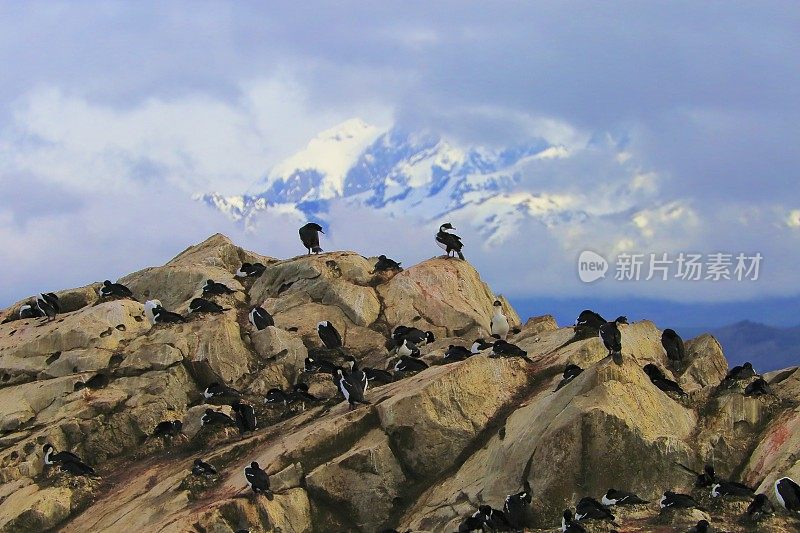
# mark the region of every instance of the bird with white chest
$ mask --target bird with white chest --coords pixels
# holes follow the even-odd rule
[[[504,340],[506,339],[510,328],[508,319],[503,312],[502,304],[499,300],[495,300],[493,304],[494,312],[490,323],[491,333],[493,337]]]

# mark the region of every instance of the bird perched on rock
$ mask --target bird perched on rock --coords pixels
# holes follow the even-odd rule
[[[417,346],[424,346],[424,345],[435,342],[435,335],[430,331],[424,331],[415,327],[410,327],[402,325],[398,325],[392,332],[392,340],[395,341],[396,346],[400,346],[403,340],[407,340],[411,343]]]
[[[688,495],[671,491],[666,491],[660,500],[659,503],[661,509],[674,508],[695,508],[700,510],[704,510],[695,499]]]
[[[665,329],[662,334],[661,341],[662,345],[664,348],[668,359],[675,370],[680,371],[682,367],[685,357],[685,347],[682,338],[672,329]]]
[[[478,511],[473,516],[481,518],[490,531],[508,531],[511,527],[509,522],[503,511],[495,509],[488,505],[480,505]]]
[[[231,403],[231,407],[234,417],[235,422],[241,433],[252,432],[257,429],[257,421],[253,407],[236,399]]]
[[[324,233],[322,227],[316,223],[308,223],[299,229],[299,233],[302,244],[308,251],[309,256],[313,252],[314,254],[318,254],[323,251],[319,244],[319,233]]]
[[[796,513],[800,512],[800,486],[789,477],[784,477],[777,480],[774,485],[774,490],[778,503],[788,511]]]
[[[493,346],[493,342],[489,342],[482,338],[477,338],[474,342],[471,347],[471,353],[476,354]]]
[[[490,322],[490,329],[493,337],[505,340],[507,337],[510,327],[507,317],[503,313],[502,304],[499,300],[495,300],[493,304],[494,312]]]
[[[755,521],[759,520],[765,516],[774,512],[772,504],[765,494],[757,494],[747,508],[746,513],[751,519]]]
[[[401,263],[388,258],[384,255],[380,255],[374,266],[374,267],[370,274],[373,274],[378,272],[395,271],[402,271]]]
[[[607,322],[599,328],[599,334],[609,355],[617,365],[622,364],[622,336],[618,326],[620,324],[628,324],[626,317],[620,316],[612,322]]]
[[[686,396],[686,394],[676,382],[667,378],[660,369],[654,363],[648,363],[643,369],[655,386],[661,390],[668,393],[671,392],[675,393],[681,396]]]
[[[407,339],[403,339],[398,347],[397,346],[396,353],[401,357],[409,357],[418,358],[420,355],[420,351],[417,345]]]
[[[133,298],[133,294],[131,290],[123,284],[117,283],[113,283],[109,280],[105,280],[99,290],[99,294],[101,298],[111,297],[128,298]]]
[[[221,411],[217,411],[209,408],[207,408],[201,418],[201,426],[208,426],[219,425],[228,426],[237,426],[236,422],[230,417]]]
[[[608,508],[593,498],[589,497],[585,497],[580,500],[576,506],[575,514],[575,518],[580,521],[592,519],[614,521],[615,517]]]
[[[586,529],[579,522],[573,518],[573,514],[571,510],[565,509],[562,516],[562,522],[560,530],[564,533],[586,533]]]
[[[189,313],[212,313],[217,314],[229,310],[228,308],[224,308],[218,304],[209,300],[202,298],[194,298],[189,305]]]
[[[203,296],[210,295],[221,295],[232,294],[236,292],[232,289],[231,289],[224,284],[208,279],[202,289]]]
[[[507,495],[504,501],[503,511],[508,522],[515,530],[524,528],[526,511],[530,506],[532,499],[532,491],[529,483],[526,479],[523,483],[524,487],[522,491],[514,494]]]
[[[427,369],[428,365],[423,361],[415,357],[403,355],[396,363],[393,369],[397,372],[418,372]]]
[[[697,524],[688,530],[688,533],[710,533],[710,523],[704,519],[697,522]]]
[[[171,438],[176,436],[182,432],[183,425],[181,420],[175,420],[173,421],[163,421],[158,423],[152,432],[151,437],[156,438],[160,437],[163,438]]]
[[[695,487],[702,488],[711,487],[716,482],[717,478],[714,468],[710,465],[705,465],[703,471],[704,472],[697,472],[680,463],[675,464],[685,471],[695,476]]]
[[[580,313],[573,328],[575,333],[573,340],[582,340],[598,336],[600,327],[604,325],[607,321],[600,315],[592,310],[586,309]]]
[[[322,321],[317,324],[317,329],[318,335],[326,348],[331,349],[337,349],[342,347],[342,339],[340,334],[331,322],[327,321]]]
[[[446,223],[441,225],[438,232],[435,237],[438,246],[446,251],[449,258],[451,253],[458,254],[459,258],[463,260],[465,259],[462,252],[463,244],[460,237],[453,233],[450,233],[449,230],[456,230],[450,223]]]
[[[304,361],[304,372],[311,373],[321,372],[324,373],[335,374],[338,368],[336,364],[326,359],[312,357],[308,356]]]
[[[19,311],[19,319],[39,318],[44,316],[36,305],[35,300],[28,303],[21,305]]]
[[[759,377],[753,381],[745,387],[744,394],[746,396],[752,396],[750,397],[765,395],[771,395],[772,391],[767,382],[761,377]]]
[[[40,293],[36,300],[36,305],[41,317],[47,317],[48,321],[52,321],[61,310],[59,297],[55,293],[49,292],[51,293]]]
[[[348,355],[345,359],[349,364],[351,373],[362,372],[364,376],[357,376],[357,379],[366,379],[365,390],[366,391],[367,386],[370,382],[375,381],[382,384],[386,384],[395,380],[392,374],[384,370],[367,367],[361,367],[352,355]]]
[[[272,500],[274,496],[270,488],[270,484],[269,477],[265,471],[260,468],[258,462],[252,461],[249,466],[244,469],[244,473],[247,484],[252,491],[257,494],[264,494],[268,500]]]
[[[284,404],[282,405],[286,406],[292,401],[291,396],[279,388],[272,388],[267,391],[265,398],[265,403],[273,405]]]
[[[451,362],[462,361],[474,355],[471,350],[465,347],[457,345],[449,345],[448,349],[444,352],[443,361],[447,362]]]
[[[610,488],[601,500],[601,504],[608,506],[634,505],[641,504],[647,504],[649,502],[642,499],[630,492]]]
[[[755,376],[756,374],[751,363],[746,361],[742,366],[734,366],[726,375],[721,384],[725,386],[730,387],[734,385],[736,381],[746,380]]]
[[[527,356],[527,352],[515,345],[507,342],[501,339],[498,339],[493,343],[491,357],[520,357],[531,363],[533,361]]]
[[[483,518],[479,513],[478,516],[472,515],[463,519],[458,528],[458,533],[469,533],[490,531]]]
[[[105,371],[101,371],[84,381],[77,381],[72,388],[76,391],[83,389],[96,390],[104,388],[109,385],[110,379],[109,374]]]
[[[217,474],[217,470],[210,464],[206,462],[199,458],[194,461],[191,471],[193,475],[198,476],[212,476]]]
[[[177,323],[187,321],[185,317],[177,313],[165,310],[162,306],[158,305],[152,311],[154,324]]]
[[[243,262],[241,266],[234,275],[237,277],[243,278],[246,277],[258,277],[262,275],[266,268],[263,264],[259,263],[255,263]]]
[[[363,398],[366,385],[366,377],[361,373],[357,374],[346,372],[342,368],[338,368],[336,372],[333,376],[333,381],[337,388],[349,405],[350,410],[354,409],[357,403],[368,404],[371,403]]]
[[[554,392],[559,390],[572,381],[576,377],[583,372],[583,369],[577,365],[573,364],[568,364],[563,371],[562,378]]]
[[[754,490],[741,483],[725,480],[719,480],[712,485],[710,495],[715,498],[720,497],[737,497],[749,499],[753,498],[755,494]]]
[[[75,453],[64,451],[56,453],[55,449],[50,443],[46,443],[43,447],[44,457],[43,456],[44,464],[48,466],[57,465],[62,470],[78,476],[96,476],[94,469],[90,466],[86,464]]]
[[[204,389],[203,394],[204,398],[208,399],[213,398],[238,398],[241,394],[238,390],[219,382],[213,382]]]
[[[264,329],[269,326],[274,326],[274,320],[271,314],[260,306],[254,306],[251,310],[248,316],[249,322],[259,331]]]

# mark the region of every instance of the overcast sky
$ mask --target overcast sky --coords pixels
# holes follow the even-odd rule
[[[269,256],[298,254],[294,221],[272,220],[255,236],[189,198],[195,192],[240,193],[321,131],[354,116],[383,127],[434,132],[465,143],[504,147],[527,135],[532,124],[557,124],[561,133],[588,139],[611,139],[633,157],[641,171],[658,177],[657,195],[680,204],[694,216],[692,225],[653,227],[646,243],[655,250],[675,248],[676,233],[697,251],[764,251],[765,281],[757,286],[703,291],[703,299],[798,295],[797,268],[800,252],[800,6],[795,2],[533,2],[269,2],[0,2],[0,250],[0,305],[34,294],[112,277],[167,260],[186,246],[219,230]],[[486,257],[478,265],[492,284],[530,296],[559,287],[574,297],[584,291],[573,271],[557,265],[550,277],[511,284]],[[596,181],[586,161],[553,180]],[[344,240],[353,232],[341,232],[337,246],[356,248]],[[634,295],[638,289],[626,284],[617,294]],[[517,259],[521,242],[506,257]],[[693,290],[684,290],[679,297],[691,300]],[[559,271],[570,280],[559,284]]]

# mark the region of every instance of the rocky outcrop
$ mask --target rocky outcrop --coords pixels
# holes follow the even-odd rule
[[[757,525],[741,517],[747,502],[713,502],[676,463],[698,470],[712,461],[720,474],[745,481],[772,496],[770,486],[779,475],[800,476],[797,397],[800,392],[800,371],[793,369],[768,375],[774,396],[744,397],[746,382],[720,387],[728,366],[718,342],[706,335],[688,341],[685,368],[673,369],[667,361],[656,325],[644,319],[622,327],[623,364],[613,364],[599,338],[577,340],[571,327],[560,328],[551,316],[533,317],[522,323],[505,297],[496,297],[468,262],[437,257],[394,274],[372,274],[374,259],[342,251],[279,261],[243,250],[217,234],[164,264],[123,277],[138,300],[97,301],[96,286],[68,291],[70,305],[55,321],[9,320],[0,327],[0,531],[240,531],[376,531],[386,527],[417,531],[455,531],[461,519],[483,503],[501,509],[505,496],[530,483],[534,498],[526,522],[530,529],[551,530],[559,524],[562,510],[586,495],[599,499],[608,487],[631,490],[655,503],[617,512],[621,531],[686,530],[701,517],[728,531],[793,531],[800,521],[781,512]],[[391,330],[402,323],[434,332],[437,340],[421,349],[428,369],[367,390],[368,403],[351,410],[341,400],[329,375],[304,373],[302,364],[309,353],[343,364],[345,353],[353,354],[361,365],[390,369],[395,359],[385,346]],[[491,358],[487,351],[457,363],[441,364],[450,343],[469,347],[476,337],[487,337],[494,299],[500,299],[515,331],[508,338],[528,352],[528,358]],[[227,284],[236,293],[214,299],[230,310],[220,314],[191,316],[187,323],[152,326],[144,319],[141,300],[158,297],[166,307],[183,313],[208,278]],[[200,417],[209,407],[231,414],[230,398],[204,398],[201,392],[214,380],[236,388],[256,410],[258,430],[242,435],[234,428],[201,426]],[[43,443],[79,454],[96,468],[100,479],[76,478],[42,464]],[[709,511],[659,513],[656,501],[665,489],[693,492]],[[302,380],[321,401],[265,406],[263,395],[274,386],[286,390]],[[270,473],[274,499],[251,494],[241,471],[255,460]],[[332,322],[344,337],[344,351],[324,351],[315,328],[322,319]],[[665,393],[653,384],[641,367],[655,363],[689,394]],[[250,307],[260,304],[274,316],[275,325],[258,332],[246,321]],[[150,436],[157,423],[166,420],[182,420],[183,435],[163,439]],[[257,280],[233,277],[242,261],[265,263],[267,271]],[[213,464],[220,473],[207,479],[190,475],[190,467],[197,456]],[[555,391],[566,364],[577,364],[585,370],[569,384]],[[99,373],[108,379],[99,389],[79,386]],[[13,317],[14,305],[2,314]]]

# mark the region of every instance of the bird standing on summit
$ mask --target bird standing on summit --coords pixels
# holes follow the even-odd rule
[[[319,244],[319,233],[324,233],[321,226],[315,223],[308,223],[299,229],[299,235],[302,243],[307,250],[309,255],[313,252],[314,254],[318,254],[323,251]]]
[[[47,317],[47,321],[54,321],[57,313],[61,311],[59,298],[56,294],[51,292],[52,293],[42,293],[37,297],[36,304],[37,307],[42,316]]]
[[[620,316],[612,322],[608,322],[602,325],[599,330],[599,334],[609,354],[617,365],[622,365],[622,356],[621,352],[622,348],[622,336],[617,324],[628,324],[626,317]]]
[[[495,300],[493,304],[494,312],[490,322],[491,333],[493,337],[505,340],[510,328],[507,317],[503,313],[502,304],[499,300]]]
[[[674,370],[680,371],[685,357],[685,347],[682,338],[672,329],[665,329],[662,334],[661,342],[670,361]]]
[[[448,257],[450,257],[451,252],[458,255],[460,259],[465,260],[464,256],[461,251],[463,244],[460,237],[452,233],[450,233],[446,230],[456,230],[450,223],[446,223],[441,225],[435,239],[438,245],[447,252]]]
[[[319,338],[321,339],[326,348],[331,350],[341,348],[343,345],[341,336],[338,331],[330,321],[322,321],[317,324],[317,330]]]

